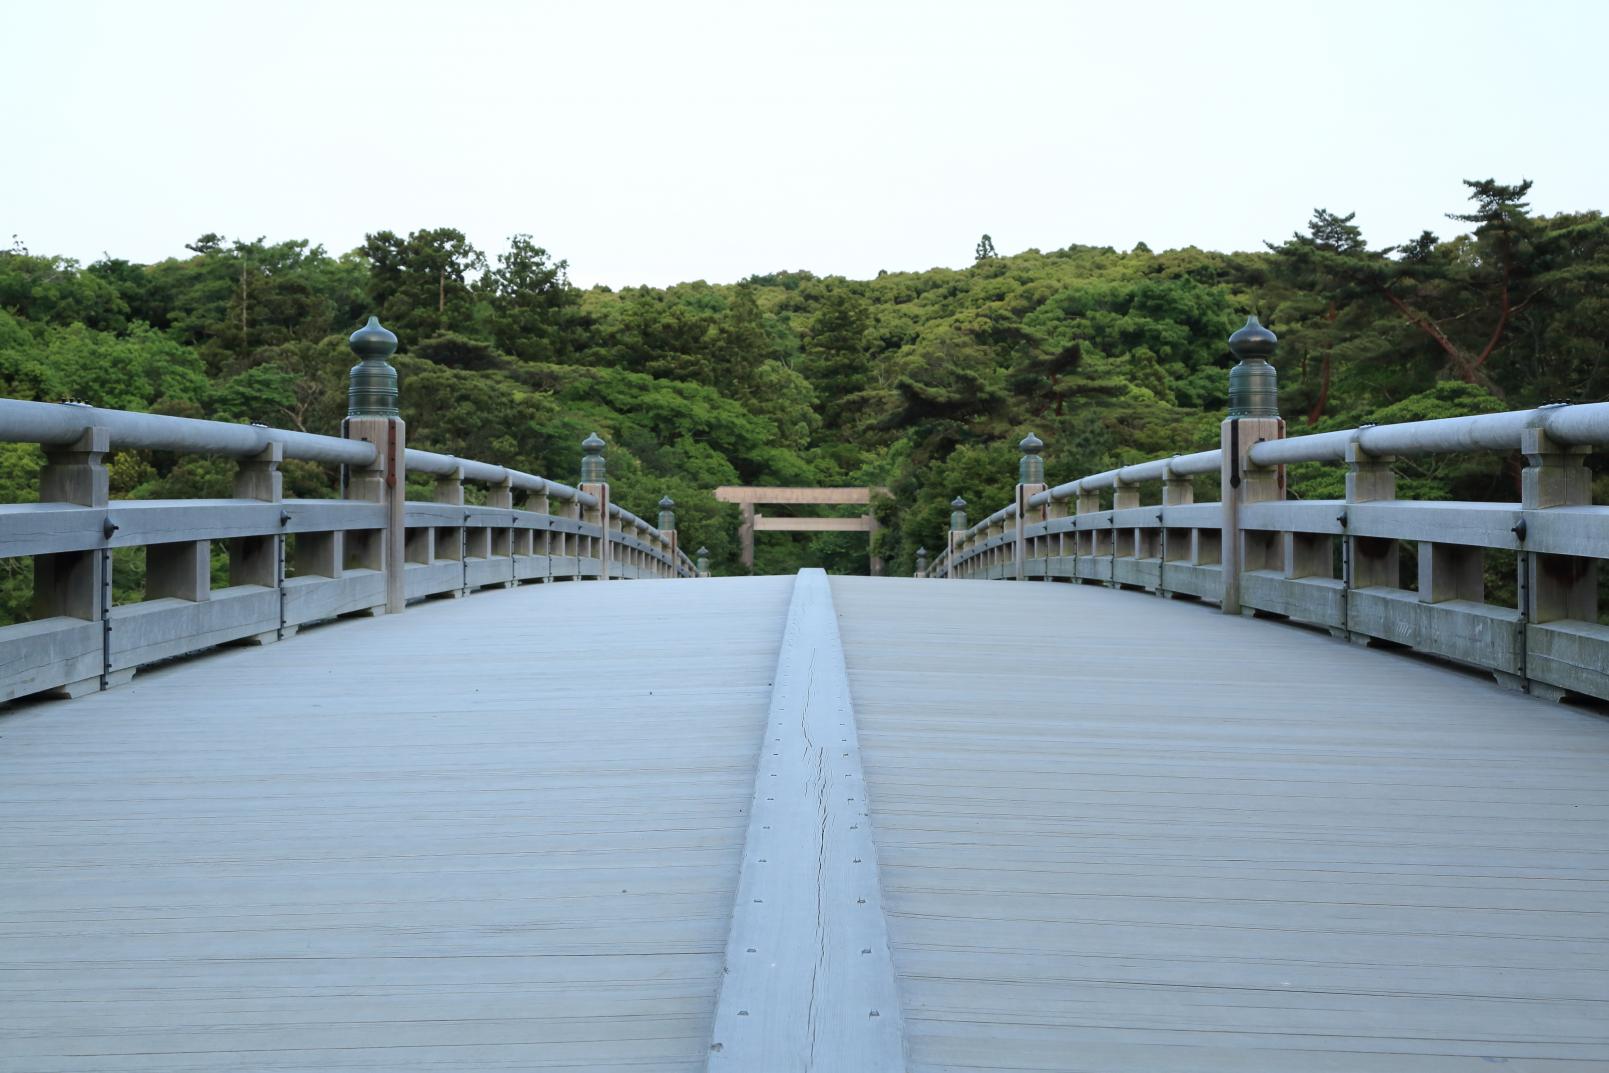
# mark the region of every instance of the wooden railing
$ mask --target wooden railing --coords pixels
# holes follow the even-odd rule
[[[402,447],[400,419],[351,418],[342,437],[63,404],[0,400],[0,440],[43,446],[38,503],[0,504],[0,559],[32,559],[34,600],[31,619],[0,627],[0,701],[45,692],[71,696],[127,681],[138,667],[230,642],[270,643],[305,625],[345,615],[399,612],[411,601],[537,581],[695,577],[697,566],[678,547],[670,501],[661,502],[663,530],[610,502],[596,437],[594,482],[579,488],[492,464]],[[239,462],[231,499],[110,500],[106,455],[127,448],[232,457]],[[284,499],[279,465],[288,458],[341,467],[342,500]],[[113,600],[113,552],[144,549],[144,598],[120,605]],[[411,471],[435,477],[433,502],[406,501],[406,477]],[[212,586],[213,543],[227,548],[227,585]],[[465,481],[485,487],[484,505],[465,504]]]
[[[1100,584],[1218,603],[1225,611],[1258,613],[1319,626],[1351,639],[1398,645],[1489,671],[1503,684],[1555,699],[1569,692],[1609,700],[1609,627],[1599,623],[1598,571],[1609,554],[1609,506],[1593,505],[1586,455],[1609,444],[1609,402],[1352,429],[1287,439],[1277,417],[1232,417],[1223,424],[1223,448],[1111,470],[1048,488],[1041,483],[1019,483],[1016,501],[971,526],[954,525],[947,549],[924,571],[928,577],[1069,581]],[[1396,498],[1395,459],[1474,451],[1521,452],[1525,458],[1519,503],[1421,501]],[[1347,465],[1345,500],[1287,500],[1284,466],[1315,462]],[[1512,606],[1487,601],[1486,560],[1494,552],[1514,556],[1517,594]],[[1194,503],[1195,477],[1219,474],[1220,501]],[[1404,586],[1404,556],[1413,556],[1415,583]]]

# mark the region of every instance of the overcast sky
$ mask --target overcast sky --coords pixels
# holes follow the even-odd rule
[[[1081,244],[1246,249],[1302,228],[1315,206],[1353,212],[1375,245],[1457,228],[1442,216],[1463,206],[1462,178],[1533,179],[1536,211],[1605,208],[1609,171],[1609,2],[1216,2],[626,3],[359,2],[190,3],[0,0],[0,82],[7,104],[0,178],[0,246],[14,233],[35,253],[157,260],[209,230],[231,237],[308,238],[336,253],[356,246],[368,230],[453,226],[491,253],[520,231],[567,260],[580,285],[726,281],[784,268],[853,276],[969,263],[979,234],[989,232],[1001,252]]]

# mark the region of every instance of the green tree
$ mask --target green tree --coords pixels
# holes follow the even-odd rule
[[[404,340],[415,342],[449,331],[471,332],[476,318],[476,295],[470,279],[487,268],[484,256],[460,231],[450,228],[414,230],[405,239],[388,230],[366,235],[362,249],[370,264],[370,299],[379,316]]]
[[[822,402],[821,410],[826,426],[836,429],[842,428],[857,396],[866,390],[871,381],[868,336],[871,321],[867,300],[845,287],[840,286],[829,289],[810,318],[805,332],[803,369]]]
[[[570,335],[577,327],[576,310],[580,300],[567,282],[567,261],[551,259],[547,250],[534,244],[529,235],[517,234],[510,238],[508,250],[498,256],[496,265],[482,277],[478,288],[491,304],[491,339],[501,351],[531,361],[566,361],[574,346]]]

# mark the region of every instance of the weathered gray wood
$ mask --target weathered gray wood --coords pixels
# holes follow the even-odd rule
[[[749,802],[790,584],[789,578],[522,587],[309,630],[269,648],[228,651],[143,672],[130,687],[69,702],[14,706],[0,722],[0,1069],[10,1073],[401,1070],[698,1070],[704,1067]]]
[[[755,532],[773,531],[792,532],[871,532],[875,527],[875,520],[870,516],[847,518],[833,518],[775,517],[756,515],[754,522]]]
[[[758,765],[722,985],[709,1049],[708,1070],[777,1073],[902,1073],[904,1067],[902,1017],[888,946],[854,717],[831,594],[823,571],[806,569],[794,581]]]
[[[718,486],[713,493],[718,501],[742,504],[773,504],[862,505],[870,503],[871,488],[867,487],[844,487],[838,488],[800,487]]]
[[[169,598],[155,599],[110,609],[107,661],[111,671],[129,669],[236,640],[279,631],[282,598],[276,589],[257,586],[240,586],[214,591],[207,600],[198,602]]]
[[[1410,656],[1357,647],[1311,631],[1100,587],[832,579],[853,691],[913,1070],[1075,1070],[1108,1073],[1437,1073],[1488,1068],[1595,1071],[1609,1068],[1609,730],[1600,716],[1507,693],[1484,679]]]
[[[0,628],[0,701],[80,682],[93,681],[97,684],[103,668],[104,644],[102,622],[62,616],[54,616]]]

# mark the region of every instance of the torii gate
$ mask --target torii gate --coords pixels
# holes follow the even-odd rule
[[[742,512],[740,529],[741,561],[744,566],[752,568],[754,561],[754,535],[756,531],[820,532],[831,531],[866,532],[870,540],[880,528],[871,512],[857,518],[818,518],[766,517],[755,512],[755,504],[832,505],[869,505],[873,488],[867,487],[824,488],[789,487],[721,486],[714,490],[717,501],[740,504]],[[870,558],[871,576],[882,576],[883,563],[874,553]]]

